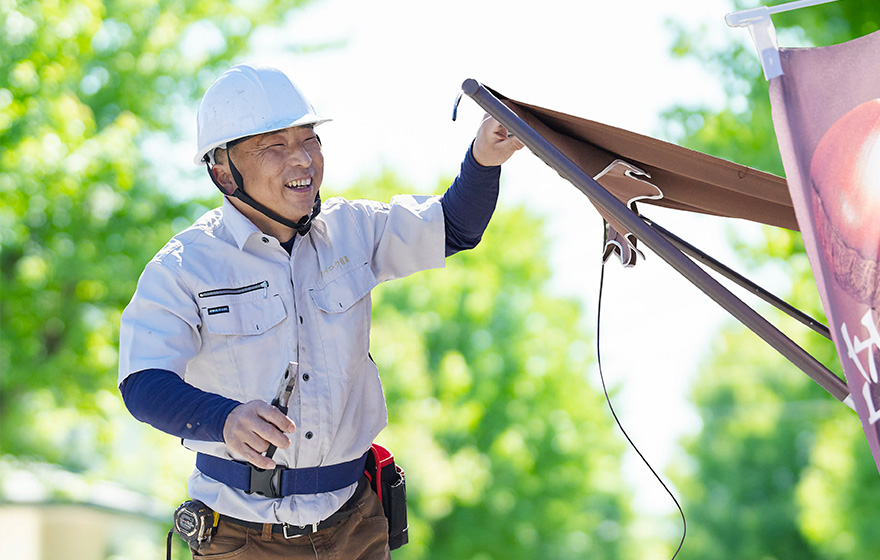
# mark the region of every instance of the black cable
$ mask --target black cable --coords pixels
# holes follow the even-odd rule
[[[601,318],[601,311],[604,281],[605,263],[601,265],[597,314],[596,339],[597,362],[602,386],[609,409],[621,432],[638,455],[664,489],[672,499],[679,511],[682,519],[683,527],[683,531],[680,543],[672,558],[674,560],[683,547],[684,542],[687,530],[687,526],[684,511],[674,495],[632,440],[623,427],[612,405],[603,374],[601,360],[600,332]]]

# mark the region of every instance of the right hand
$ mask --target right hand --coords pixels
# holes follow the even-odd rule
[[[227,417],[223,430],[224,441],[231,450],[258,468],[267,469],[274,469],[276,464],[273,460],[262,455],[271,444],[282,450],[290,446],[290,441],[286,434],[293,432],[296,428],[294,422],[277,408],[261,400],[253,400],[235,407]]]
[[[503,165],[517,150],[524,148],[524,143],[515,137],[509,136],[507,129],[487,113],[484,116],[474,141],[472,153],[478,164],[485,166],[494,166]]]

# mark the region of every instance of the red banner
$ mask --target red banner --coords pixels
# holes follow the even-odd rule
[[[880,31],[843,44],[820,48],[780,49],[783,75],[770,81],[770,96],[778,142],[797,218],[851,395],[875,460],[880,470],[880,293]]]

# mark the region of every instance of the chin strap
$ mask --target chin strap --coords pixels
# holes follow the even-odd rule
[[[320,193],[316,193],[315,201],[309,215],[303,217],[298,221],[293,221],[282,216],[254,199],[244,191],[243,184],[243,178],[239,171],[235,166],[227,150],[228,163],[236,185],[236,189],[232,193],[228,193],[224,188],[216,179],[211,171],[211,167],[209,163],[207,165],[207,170],[212,181],[220,190],[225,195],[232,196],[240,200],[274,221],[286,226],[292,228],[300,235],[306,235],[309,231],[311,227],[313,219],[320,213],[321,207],[321,202]]]

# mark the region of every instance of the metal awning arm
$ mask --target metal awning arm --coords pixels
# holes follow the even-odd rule
[[[468,79],[462,85],[462,91],[516,136],[538,157],[581,191],[599,208],[622,224],[655,253],[737,319],[754,332],[836,398],[842,402],[850,395],[846,383],[738,298],[687,257],[670,242],[643,221],[581,169],[552,144],[539,134],[487,89],[474,79]]]
[[[827,339],[832,340],[831,333],[827,326],[816,320],[730,268],[683,239],[675,235],[644,215],[639,215],[642,219],[684,253],[727,278],[814,331]]]

